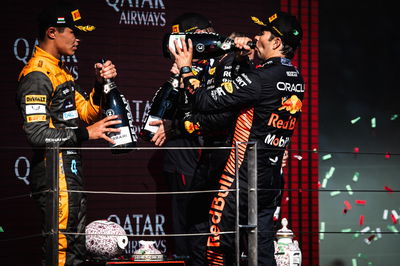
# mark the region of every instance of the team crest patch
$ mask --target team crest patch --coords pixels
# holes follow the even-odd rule
[[[177,24],[175,25],[173,25],[172,28],[172,32],[175,33],[179,32],[179,25]]]
[[[224,82],[221,84],[225,90],[226,91],[229,93],[233,93],[233,86],[231,82]]]
[[[214,67],[210,69],[209,72],[210,75],[214,75],[216,70],[216,67]]]
[[[73,20],[74,21],[80,20],[81,18],[81,17],[80,13],[78,9],[75,10],[71,12]]]
[[[270,23],[276,19],[278,18],[276,17],[278,17],[276,13],[274,14],[273,15],[268,18],[270,19],[268,19]]]

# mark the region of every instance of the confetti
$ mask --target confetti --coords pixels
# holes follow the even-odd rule
[[[346,189],[347,189],[349,195],[353,195],[353,193],[352,189],[350,185],[346,185]]]
[[[321,186],[323,187],[321,188],[326,188],[328,181],[328,179],[326,178],[324,178]]]
[[[393,190],[390,188],[386,186],[384,186],[384,189],[390,193],[393,193]]]
[[[359,147],[354,147],[353,150],[354,153],[359,153]]]
[[[371,120],[371,126],[372,128],[376,128],[376,119],[374,116]]]
[[[395,114],[391,116],[390,120],[392,120],[392,121],[398,118],[398,114]]]
[[[378,238],[382,238],[381,230],[378,226],[378,228],[376,228],[377,236]]]
[[[372,242],[368,239],[370,238],[365,238],[364,241],[366,244],[370,245],[371,243]]]
[[[345,208],[349,210],[352,209],[352,207],[350,203],[346,200],[345,202],[344,200],[344,205],[347,207]]]
[[[346,233],[350,233],[351,232],[351,228],[344,228],[346,229],[342,229],[341,232]]]
[[[313,148],[313,152],[316,153],[318,152],[317,148]]]
[[[358,122],[361,118],[362,117],[358,117],[356,118],[351,120],[351,123],[354,124]]]
[[[367,255],[366,255],[362,253],[358,253],[357,256],[358,258],[367,259],[368,258]]]
[[[362,234],[367,232],[370,231],[370,227],[368,226],[364,228],[360,231],[361,234],[362,232]],[[363,217],[365,216],[360,216],[360,219],[362,217],[363,220],[365,218]]]
[[[330,167],[329,171],[325,174],[325,178],[330,179],[328,178],[332,177],[334,172],[335,172],[335,167],[331,166],[333,167]]]
[[[1,225],[0,227],[0,233],[3,233],[4,231],[3,227]]]
[[[333,191],[330,193],[330,196],[334,197],[332,196],[336,196],[342,193],[340,192],[342,191]]]
[[[385,157],[385,159],[390,159],[391,157],[390,153],[388,152],[386,152]]]
[[[366,204],[366,200],[355,200],[355,203],[361,205],[365,205]]]
[[[364,215],[360,215],[359,220],[359,225],[363,225],[364,223]]]
[[[327,154],[323,156],[322,155],[322,160],[328,160],[332,158],[332,155],[331,154]]]
[[[353,176],[353,179],[351,179],[355,182],[357,182],[359,178],[360,174],[359,172],[355,172]]]
[[[324,239],[325,226],[325,222],[321,222],[320,227],[320,236],[319,234],[320,240],[322,240]]]
[[[382,216],[383,220],[387,220],[388,215],[388,211],[386,208],[383,213],[383,218]]]
[[[395,233],[398,233],[399,232],[395,226],[393,225],[387,225],[387,228],[391,231]]]
[[[354,239],[359,237],[361,235],[359,233],[355,233],[352,237]]]
[[[392,214],[391,215],[391,219],[394,225],[395,223],[396,225],[397,221],[396,217]]]
[[[302,161],[302,156],[300,155],[294,155],[293,157],[300,161],[301,159]]]
[[[392,210],[392,214],[396,219],[397,221],[399,218],[399,216],[397,212],[395,211],[397,210]]]
[[[357,266],[357,261],[354,257],[352,260],[352,266]]]

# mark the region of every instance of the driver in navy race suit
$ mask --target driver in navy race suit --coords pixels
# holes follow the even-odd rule
[[[247,224],[247,200],[247,157],[248,147],[247,142],[257,142],[258,215],[257,219],[258,233],[258,265],[276,265],[274,257],[274,244],[273,215],[279,202],[283,180],[280,171],[284,152],[288,145],[294,130],[299,121],[304,93],[304,82],[301,74],[291,61],[302,39],[302,30],[297,18],[287,13],[279,11],[268,16],[265,21],[252,16],[253,22],[260,26],[260,32],[255,36],[256,42],[255,53],[262,62],[259,68],[246,70],[233,78],[232,86],[222,86],[218,94],[211,94],[201,88],[201,84],[192,73],[182,74],[185,85],[192,92],[191,99],[195,110],[206,115],[225,110],[238,110],[239,114],[236,121],[232,143],[245,142],[238,147],[238,160],[240,188],[240,224]],[[207,240],[204,244],[206,248],[206,254],[202,254],[205,262],[196,262],[195,265],[234,265],[235,243],[234,234],[224,234],[220,232],[235,231],[235,193],[226,190],[235,188],[235,151],[232,150],[219,181],[219,190],[225,190],[215,194],[209,210],[209,235]],[[183,43],[182,48],[175,42],[176,52],[170,48],[179,69],[186,66],[191,66],[193,46],[190,40],[188,47]],[[236,37],[235,42],[237,48],[249,51],[252,49],[246,44],[253,39],[245,37]],[[246,53],[243,51],[243,59],[246,60]]]

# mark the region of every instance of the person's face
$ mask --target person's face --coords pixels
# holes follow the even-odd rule
[[[256,51],[258,57],[262,60],[266,60],[274,55],[273,54],[273,53],[276,48],[277,41],[277,37],[276,37],[271,40],[270,41],[271,36],[271,32],[269,31],[264,30],[255,36],[256,41],[257,39],[255,51]]]
[[[58,31],[56,32],[55,45],[57,50],[60,55],[69,56],[74,55],[76,51],[80,41],[76,36],[74,32],[71,28],[67,27],[65,27],[63,32]]]

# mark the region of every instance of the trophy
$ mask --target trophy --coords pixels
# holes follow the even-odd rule
[[[136,250],[133,255],[134,261],[161,261],[163,260],[163,256],[160,251],[156,249],[154,245],[157,242],[153,241],[149,241],[141,240],[139,242],[139,249]]]
[[[288,222],[286,218],[283,218],[281,222],[282,228],[278,231],[276,235],[277,241],[274,241],[275,251],[275,258],[278,266],[301,266],[302,258],[301,249],[300,251],[299,245],[297,240],[293,240],[294,236],[293,231],[287,228]]]

